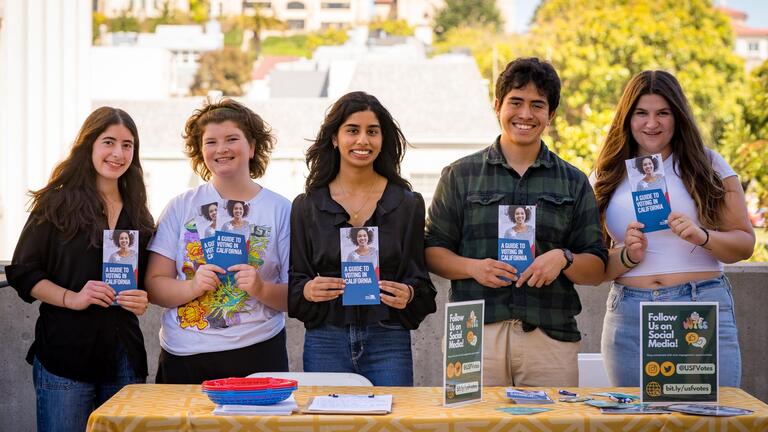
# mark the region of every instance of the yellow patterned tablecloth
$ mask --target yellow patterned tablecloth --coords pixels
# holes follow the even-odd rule
[[[501,407],[515,406],[505,398],[504,387],[484,388],[484,400],[479,403],[451,408],[443,408],[441,389],[422,387],[408,388],[386,387],[301,387],[295,394],[298,405],[303,408],[311,396],[333,393],[358,394],[393,394],[393,413],[382,416],[335,415],[305,415],[252,417],[248,416],[213,416],[214,404],[202,393],[199,385],[128,385],[93,413],[88,420],[88,431],[305,431],[530,431],[542,432],[547,431],[686,431],[690,432],[739,431],[768,431],[768,406],[738,388],[721,388],[721,404],[754,410],[752,415],[724,418],[692,416],[675,413],[663,415],[601,415],[598,409],[580,403],[574,404],[561,403],[540,406],[554,409],[548,412],[525,416],[516,416],[495,410]],[[637,394],[637,388],[570,388],[575,392],[586,394],[596,391],[619,391]],[[556,388],[541,388],[557,399]]]

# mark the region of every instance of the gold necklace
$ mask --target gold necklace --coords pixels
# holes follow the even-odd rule
[[[370,188],[366,195],[365,199],[362,204],[357,210],[353,211],[353,216],[351,219],[357,220],[360,212],[370,199],[371,192],[372,192],[375,185],[375,179],[371,184]],[[343,186],[341,181],[338,182],[339,186],[344,194],[346,196],[350,196]]]

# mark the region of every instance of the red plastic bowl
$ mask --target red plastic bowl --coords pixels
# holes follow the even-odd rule
[[[207,391],[248,391],[269,390],[295,388],[297,387],[297,380],[266,377],[261,378],[229,378],[203,381],[202,388]]]

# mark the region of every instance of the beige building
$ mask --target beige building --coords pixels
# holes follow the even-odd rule
[[[118,16],[124,13],[141,19],[157,17],[161,15],[166,6],[172,10],[189,11],[189,0],[93,0],[93,8],[94,12],[99,12],[108,17],[113,17]]]
[[[717,9],[729,16],[731,20],[731,25],[734,32],[735,41],[734,52],[744,58],[747,72],[760,65],[768,59],[768,28],[761,28],[751,27],[746,24],[748,15],[741,11],[725,7],[718,7]]]

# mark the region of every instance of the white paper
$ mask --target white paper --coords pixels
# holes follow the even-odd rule
[[[340,394],[333,396],[319,396],[315,397],[310,405],[307,409],[307,412],[322,413],[387,413],[391,412],[392,406],[392,395],[376,395],[372,397],[365,395],[346,395]]]
[[[213,412],[216,415],[289,415],[294,411],[298,411],[298,406],[293,395],[292,395],[287,399],[276,404],[266,405],[217,405]]]

